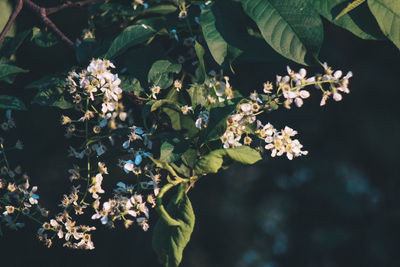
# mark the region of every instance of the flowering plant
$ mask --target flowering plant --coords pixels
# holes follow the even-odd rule
[[[22,227],[19,217],[25,216],[39,223],[38,236],[49,248],[59,238],[65,247],[81,249],[95,249],[91,234],[97,227],[138,226],[146,232],[149,228],[153,208],[157,211],[159,218],[153,229],[153,246],[161,263],[167,266],[178,266],[194,227],[195,217],[188,193],[201,178],[235,164],[252,165],[266,157],[286,156],[289,160],[309,154],[295,137],[299,132],[287,126],[279,130],[268,121],[276,109],[299,107],[315,92],[320,91],[320,105],[324,106],[330,98],[337,102],[350,92],[348,87],[352,72],[344,73],[319,62],[318,53],[323,41],[321,16],[365,39],[380,39],[382,34],[372,29],[358,28],[348,14],[357,1],[347,8],[335,20],[330,12],[336,4],[326,1],[297,0],[283,1],[262,0],[222,1],[94,1],[68,2],[54,8],[45,8],[41,18],[53,33],[36,28],[21,32],[14,37],[4,37],[23,5],[35,12],[41,8],[30,0],[19,0],[0,37],[4,44],[1,48],[0,81],[13,84],[16,73],[26,72],[21,68],[14,66],[16,49],[30,36],[35,45],[46,47],[56,46],[57,38],[75,50],[76,60],[60,73],[52,73],[25,86],[38,91],[30,103],[63,109],[61,123],[65,128],[65,137],[71,143],[68,152],[72,166],[68,171],[72,189],[61,197],[60,210],[51,214],[39,204],[38,188],[30,185],[30,180],[19,166],[15,167],[9,162],[6,155],[9,150],[22,149],[22,142],[4,138],[15,126],[11,110],[26,110],[25,104],[15,96],[0,95],[0,108],[5,109],[5,120],[1,125],[0,222],[11,229]],[[236,89],[232,78],[234,74],[234,62],[242,60],[270,60],[281,56],[302,65],[321,64],[321,74],[309,75],[305,68],[292,69],[288,66],[285,73],[263,84],[248,95]],[[88,22],[77,42],[73,42],[46,16],[71,7],[80,7],[88,5]],[[398,37],[379,15],[376,1],[367,1],[381,30],[399,47]],[[115,185],[113,191],[107,193],[102,184],[104,179],[111,179]],[[91,218],[89,225],[79,223],[82,214],[88,214]],[[118,29],[118,34],[107,32],[108,28]],[[164,197],[173,190],[172,197]]]

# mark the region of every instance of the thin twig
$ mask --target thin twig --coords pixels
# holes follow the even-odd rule
[[[0,35],[0,43],[2,42],[5,37],[7,33],[10,29],[16,18],[22,9],[23,5],[23,1],[21,0],[15,0],[15,7],[6,24]]]
[[[61,5],[54,7],[48,8],[44,8],[36,4],[30,0],[15,0],[15,8],[8,21],[6,25],[2,31],[0,35],[0,43],[2,42],[6,34],[9,30],[14,22],[17,16],[20,12],[24,4],[28,8],[32,10],[40,19],[42,23],[46,26],[63,41],[67,43],[71,48],[75,47],[74,43],[48,18],[48,14],[49,15],[53,14],[65,9],[73,7],[80,7],[96,2],[103,0],[85,0],[78,2],[72,2],[68,1]]]
[[[83,0],[85,1],[76,2],[72,2],[68,1],[65,3],[61,5],[56,7],[46,8],[46,14],[49,15],[53,14],[62,10],[73,7],[81,7],[95,2],[102,1],[100,0]]]
[[[47,16],[46,11],[46,9],[39,6],[34,3],[30,0],[23,0],[25,5],[28,7],[38,15],[43,23],[44,24],[51,30],[63,41],[67,43],[70,47],[74,48],[74,42],[73,42],[60,30],[57,27]]]

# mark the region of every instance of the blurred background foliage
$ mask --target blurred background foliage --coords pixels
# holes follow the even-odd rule
[[[353,71],[354,75],[350,85],[351,93],[340,103],[319,107],[319,96],[312,97],[301,109],[283,110],[267,115],[267,119],[278,126],[283,122],[299,131],[302,142],[310,155],[289,162],[285,159],[271,158],[250,167],[238,167],[203,178],[190,193],[196,216],[196,225],[191,241],[185,250],[181,267],[215,266],[250,267],[280,267],[303,266],[311,267],[400,266],[400,231],[397,227],[400,223],[400,172],[398,150],[400,146],[400,121],[398,117],[398,101],[400,94],[398,82],[400,57],[397,48],[387,41],[366,41],[324,21],[325,38],[320,58],[337,69]],[[93,251],[75,251],[56,246],[47,250],[35,237],[36,226],[31,224],[17,232],[7,232],[0,240],[1,266],[159,266],[151,245],[151,231],[143,232],[135,228],[107,230],[101,228],[92,236],[97,248]],[[17,135],[24,143],[24,154],[11,154],[12,161],[22,164],[39,189],[42,205],[54,211],[61,196],[70,185],[66,175],[70,164],[66,158],[68,143],[59,122],[60,110],[31,104],[28,111],[15,112]],[[74,52],[60,42],[50,48],[39,47],[32,42],[25,42],[16,54],[16,65],[31,71],[20,76],[13,85],[2,85],[2,93],[18,96],[28,104],[36,92],[23,88],[29,83],[48,73],[62,71],[68,66],[76,64]],[[245,94],[261,87],[265,80],[274,80],[276,74],[284,74],[287,62],[257,63],[241,60],[233,65],[232,85]],[[81,10],[67,10],[53,18],[58,26],[74,40],[86,23],[85,12]],[[37,22],[29,13],[19,16],[18,28],[22,30]],[[107,177],[104,182],[110,189],[117,177]],[[129,63],[138,66],[146,62],[138,61]],[[309,71],[321,71],[318,67]]]

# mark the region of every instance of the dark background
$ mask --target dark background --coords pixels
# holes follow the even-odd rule
[[[341,103],[328,102],[327,106],[319,107],[319,92],[312,90],[312,96],[301,109],[284,110],[271,113],[265,119],[278,127],[289,126],[299,131],[299,138],[309,152],[308,156],[289,161],[285,158],[272,158],[250,167],[237,166],[227,171],[203,178],[190,193],[196,216],[196,224],[192,238],[185,250],[181,267],[211,266],[248,267],[314,267],[400,266],[400,233],[399,176],[400,122],[398,116],[400,55],[395,46],[386,41],[364,41],[339,28],[326,23],[325,40],[320,58],[336,69],[355,73],[350,82],[351,95],[346,95]],[[158,266],[156,256],[151,247],[151,230],[144,232],[134,227],[126,231],[122,226],[112,230],[103,229],[100,225],[93,236],[96,247],[95,251],[79,251],[62,248],[60,242],[48,250],[35,237],[36,225],[31,224],[17,232],[9,231],[0,239],[0,266]],[[25,143],[24,151],[11,155],[12,162],[20,163],[31,177],[32,184],[38,185],[42,205],[55,212],[61,196],[70,186],[67,171],[72,164],[66,156],[68,143],[63,136],[64,131],[59,124],[61,111],[31,104],[28,112],[14,112],[18,128],[16,133]],[[74,54],[61,44],[52,49],[45,49],[24,45],[17,54],[18,65],[32,71],[20,78],[15,85],[3,88],[2,92],[18,95],[28,104],[34,93],[22,87],[49,71],[62,70],[64,66],[74,64]],[[286,65],[282,63],[255,63],[237,62],[235,66],[236,76],[232,77],[232,85],[246,93],[262,87],[262,81],[274,80],[275,74],[284,74]],[[59,18],[59,28],[73,28],[68,23],[80,23],[78,18],[75,22]],[[119,177],[106,177],[104,183],[108,186],[114,185]],[[321,71],[318,67],[310,70]]]

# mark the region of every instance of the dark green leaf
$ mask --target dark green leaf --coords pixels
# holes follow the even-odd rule
[[[195,51],[197,56],[199,60],[200,70],[198,74],[199,75],[198,79],[198,83],[203,83],[207,76],[204,58],[205,51],[202,45],[196,41],[195,44]]]
[[[15,37],[6,37],[3,42],[0,46],[0,57],[4,57],[8,59],[13,55],[23,42],[26,38],[31,32],[31,30],[27,30],[17,34]]]
[[[79,63],[83,65],[87,65],[92,58],[102,58],[107,51],[108,46],[109,47],[110,43],[106,41],[101,42],[97,41],[94,39],[87,38],[82,41],[80,45],[76,48],[76,57]]]
[[[30,84],[25,88],[30,89],[39,89],[38,93],[37,93],[32,101],[33,104],[37,104],[47,106],[57,107],[63,109],[68,109],[73,107],[74,105],[66,100],[63,95],[65,88],[65,79],[66,75],[63,73],[58,74],[46,76],[41,79]]]
[[[26,107],[22,101],[15,97],[6,95],[0,95],[0,109],[7,109],[22,110],[26,110]]]
[[[37,27],[33,27],[32,32],[32,36],[31,40],[33,40],[37,46],[48,48],[46,47],[51,47],[58,43],[58,39],[50,32],[49,31],[45,31]]]
[[[156,224],[153,231],[152,245],[158,256],[160,263],[167,267],[176,267],[181,263],[183,251],[189,241],[194,227],[195,217],[191,203],[186,193],[187,184],[180,184],[178,191],[171,199],[166,209],[169,215],[180,223],[178,226],[169,226],[162,217],[159,219]]]
[[[221,13],[218,7],[218,4],[214,4],[213,6],[208,6],[202,10],[200,18],[200,23],[202,27],[202,31],[205,39],[212,55],[216,62],[220,65],[224,63],[227,58],[229,62],[233,62],[234,59],[242,53],[242,51],[235,47],[228,44],[220,33],[224,29],[217,29],[217,26],[229,26],[227,25],[217,24],[217,18],[221,18]]]
[[[167,133],[163,134],[163,140],[164,140],[161,145],[160,152],[160,159],[158,160],[168,163],[174,162],[180,158],[184,152],[188,149],[190,143],[186,140],[184,138],[181,134],[177,133]]]
[[[12,84],[17,73],[29,72],[28,71],[20,68],[13,65],[5,64],[0,64],[0,81],[3,81],[11,84],[11,82]]]
[[[375,17],[383,33],[400,49],[400,1],[394,0],[368,0],[368,5],[372,13]]]
[[[222,136],[226,129],[226,121],[229,115],[235,110],[236,106],[236,104],[228,104],[228,105],[221,107],[216,107],[211,109],[210,112],[209,122],[207,127],[202,133],[201,141],[199,142],[207,142],[217,140]]]
[[[177,9],[177,7],[173,5],[167,4],[161,4],[143,10],[140,15],[147,14],[166,15],[175,12]]]
[[[193,84],[187,91],[191,99],[191,103],[194,109],[197,105],[204,106],[208,103],[208,97],[207,99],[208,93],[208,89],[203,85]]]
[[[172,85],[173,81],[173,73],[178,73],[181,71],[182,65],[180,64],[174,64],[167,60],[157,60],[152,66],[148,74],[148,82],[153,85],[155,86],[159,86],[163,89],[164,89]]]
[[[120,86],[123,91],[129,92],[133,92],[136,96],[140,96],[144,90],[141,86],[140,81],[134,77],[123,75],[119,76],[119,77],[121,80],[121,84]]]
[[[162,99],[164,100],[158,100],[155,102],[154,103],[151,108],[151,112],[152,112],[164,106],[168,106],[170,108],[175,110],[179,112],[180,110],[179,106],[174,102],[170,100],[166,99]]]
[[[280,54],[298,63],[305,64],[311,60],[307,56],[317,57],[323,41],[323,27],[322,22],[318,14],[306,0],[242,0],[242,5],[244,10],[256,23],[266,41]]]
[[[345,6],[349,2],[346,0],[309,0],[309,1],[320,15],[321,15],[331,22],[351,32],[357,36],[363,39],[377,40],[384,38],[376,22],[372,19],[372,15],[370,11],[366,5],[362,5],[358,7],[354,10],[344,15],[339,19],[336,20],[334,19]]]
[[[122,53],[128,49],[138,44],[145,42],[156,34],[156,31],[152,27],[142,24],[144,25],[133,25],[126,28],[115,38],[106,54],[106,58],[112,58]]]
[[[195,169],[198,174],[217,173],[220,168],[223,167],[223,164],[231,161],[243,164],[247,164],[249,165],[253,164],[262,159],[259,152],[247,146],[241,146],[233,148],[225,149],[221,149],[215,150],[204,156],[198,160]]]

